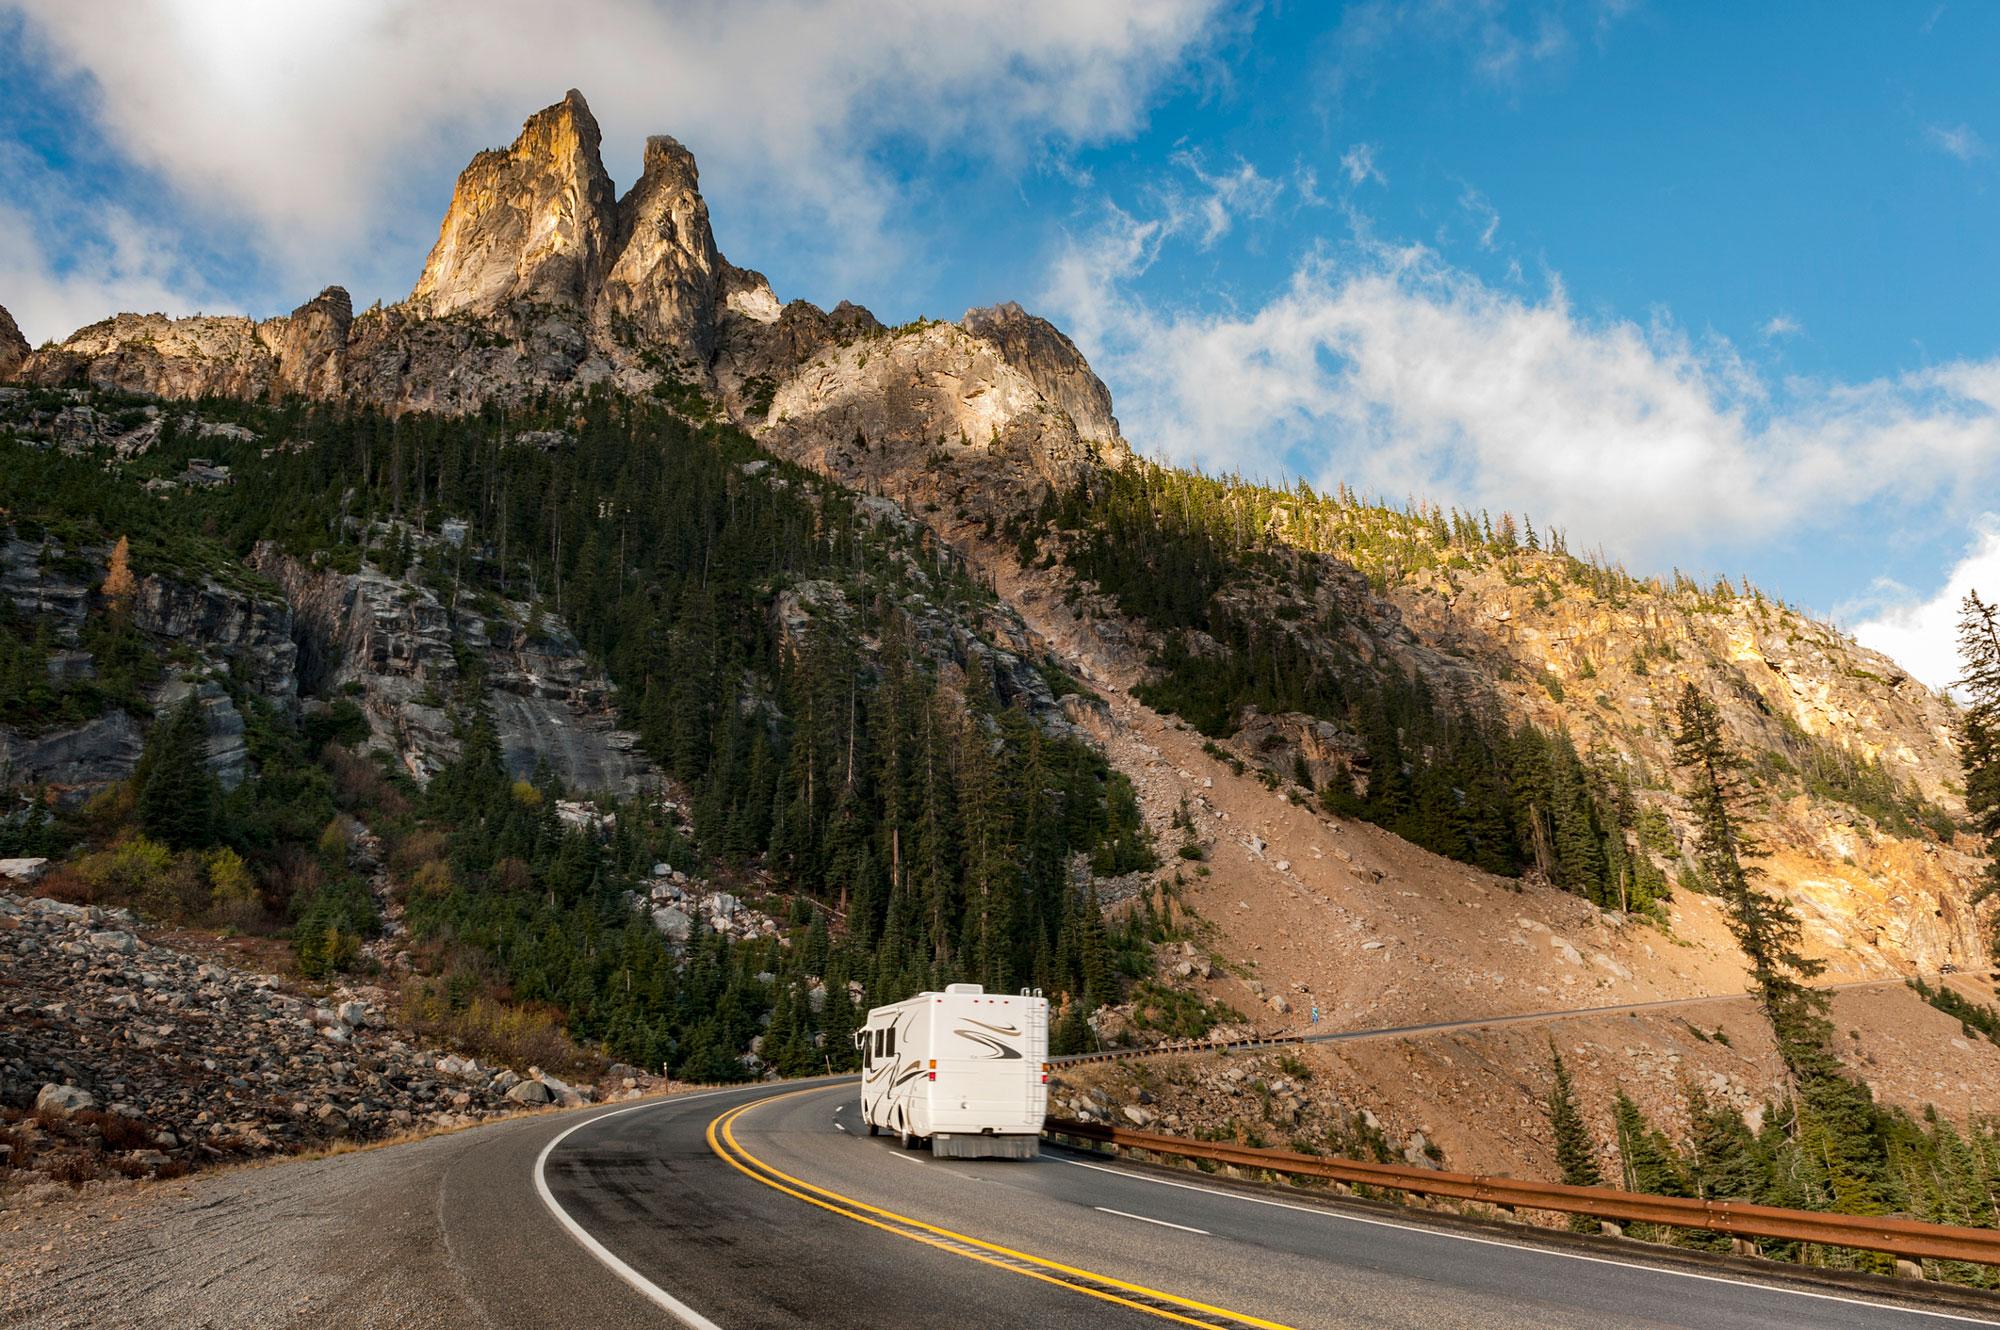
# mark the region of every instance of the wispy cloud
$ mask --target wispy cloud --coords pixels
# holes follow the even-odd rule
[[[1987,155],[1988,148],[1982,137],[1969,124],[1961,123],[1953,126],[1929,125],[1925,129],[1926,138],[1933,146],[1963,162],[1969,162]]]
[[[1346,174],[1351,185],[1358,186],[1370,180],[1386,186],[1388,182],[1386,177],[1377,164],[1375,146],[1368,143],[1354,143],[1341,156],[1340,165]]]
[[[1239,219],[1255,219],[1267,216],[1284,189],[1284,183],[1261,174],[1253,164],[1239,159],[1234,167],[1215,173],[1206,168],[1201,154],[1194,150],[1180,150],[1171,155],[1171,163],[1192,175],[1202,189],[1191,193],[1170,182],[1159,187],[1170,214],[1178,215],[1191,211],[1201,219],[1199,242],[1204,249],[1211,246],[1233,229]]]
[[[1459,209],[1470,217],[1476,229],[1476,242],[1480,248],[1489,252],[1495,249],[1495,241],[1501,222],[1501,215],[1491,202],[1476,188],[1465,185],[1457,202]]]
[[[1378,63],[1400,48],[1421,45],[1450,53],[1482,83],[1507,91],[1519,89],[1540,71],[1561,67],[1578,47],[1572,20],[1581,16],[1592,40],[1602,47],[1617,23],[1638,8],[1635,0],[1602,0],[1568,7],[1539,0],[1473,0],[1472,4],[1445,0],[1364,0],[1347,6],[1335,30],[1323,81],[1327,94],[1337,102],[1354,86],[1372,82]]]
[[[1891,582],[1878,583],[1869,599],[1875,603],[1870,616],[1855,626],[1854,635],[1861,643],[1893,658],[1923,682],[1938,688],[1953,687],[1963,667],[1957,651],[1956,624],[1967,592],[1978,591],[1984,600],[2000,599],[2000,514],[1985,513],[1973,525],[1973,541],[1933,595],[1925,596]]]
[[[1862,382],[1768,381],[1724,338],[1690,336],[1663,315],[1646,324],[1578,313],[1554,274],[1539,294],[1492,286],[1424,246],[1359,239],[1306,254],[1282,289],[1261,303],[1211,312],[1157,304],[1139,293],[1134,281],[1187,231],[1170,220],[1107,208],[1099,228],[1077,238],[1053,271],[1045,299],[1114,388],[1129,438],[1157,456],[1262,474],[1293,472],[1389,495],[1428,494],[1542,515],[1623,557],[1656,559],[1741,549],[1787,532],[1843,520],[1874,500],[1937,504],[1956,512],[1985,499],[2000,473],[2000,361],[1955,363]]]
[[[1780,311],[1770,317],[1762,327],[1761,334],[1768,340],[1776,340],[1796,336],[1803,332],[1803,325],[1793,316],[1786,312]]]

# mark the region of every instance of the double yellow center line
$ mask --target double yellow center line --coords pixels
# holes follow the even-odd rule
[[[1142,1286],[978,1239],[880,1208],[787,1174],[753,1154],[734,1137],[734,1123],[751,1109],[797,1095],[818,1092],[817,1087],[743,1105],[719,1115],[708,1125],[707,1140],[714,1153],[749,1178],[816,1207],[879,1230],[974,1261],[1176,1323],[1202,1327],[1253,1327],[1257,1330],[1292,1330],[1287,1326]]]

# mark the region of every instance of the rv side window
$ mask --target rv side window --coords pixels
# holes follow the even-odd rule
[[[886,1029],[886,1047],[887,1055],[893,1057],[896,1052],[896,1030],[893,1026]]]
[[[884,1043],[885,1031],[879,1027],[873,1033],[874,1053],[877,1058],[884,1056]]]

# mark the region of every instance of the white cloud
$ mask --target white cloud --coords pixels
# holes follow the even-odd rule
[[[60,338],[113,312],[193,311],[207,303],[210,312],[227,312],[203,296],[203,287],[181,267],[172,239],[153,231],[123,208],[105,207],[71,235],[70,253],[59,259],[47,253],[38,241],[35,219],[9,204],[0,204],[0,233],[11,237],[8,245],[0,248],[0,287],[6,307],[32,345]]]
[[[1893,583],[1879,584],[1877,593],[1890,599],[1888,605],[1854,628],[1854,637],[1864,645],[1888,655],[1922,681],[1934,687],[1947,688],[1955,683],[1963,666],[1957,650],[1957,620],[1967,592],[1978,591],[1984,600],[2000,599],[2000,514],[1986,513],[1974,525],[1975,542],[1948,574],[1936,593],[1924,599]]]
[[[1764,338],[1772,340],[1794,336],[1803,332],[1803,325],[1793,316],[1786,312],[1780,311],[1772,316],[1762,327],[1761,331]]]
[[[1357,143],[1350,146],[1340,158],[1340,165],[1347,174],[1350,184],[1358,186],[1371,179],[1380,184],[1387,186],[1386,177],[1377,165],[1375,145],[1364,143]]]
[[[1840,520],[1874,499],[1978,504],[2000,468],[2000,362],[1957,363],[1861,383],[1767,382],[1724,338],[1693,338],[1662,317],[1649,324],[1578,314],[1555,276],[1539,296],[1492,287],[1420,245],[1393,246],[1367,239],[1302,259],[1287,285],[1260,304],[1218,312],[1163,306],[1135,293],[1133,283],[1186,226],[1111,209],[1099,230],[1076,239],[1053,271],[1045,300],[1113,386],[1128,436],[1152,454],[1255,474],[1296,473],[1398,498],[1412,494],[1529,513],[1570,529],[1579,548],[1601,544],[1616,556],[1648,560],[1749,547],[1782,532]]]
[[[826,248],[832,267],[886,262],[901,195],[878,161],[881,148],[898,143],[1006,161],[1031,160],[1042,143],[1098,142],[1130,134],[1194,45],[1216,25],[1220,0],[1149,0],[1081,5],[1064,0],[744,0],[728,5],[587,0],[556,6],[522,0],[378,0],[307,6],[224,0],[158,5],[139,0],[14,0],[51,70],[88,79],[90,113],[119,151],[222,215],[250,218],[273,253],[310,281],[325,275],[332,250],[361,262],[380,249],[386,214],[405,290],[437,223],[451,178],[475,146],[507,143],[525,115],[579,86],[605,126],[612,174],[629,183],[645,133],[672,132],[696,151],[712,188],[720,180],[743,214],[738,231],[772,227]]]
[[[1963,162],[1970,162],[1987,154],[1987,146],[1981,136],[1968,124],[1961,123],[1954,126],[1931,125],[1926,127],[1926,137],[1933,146]]]

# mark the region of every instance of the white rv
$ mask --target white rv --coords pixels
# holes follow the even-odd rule
[[[924,992],[905,1001],[873,1009],[855,1039],[862,1061],[862,1112],[870,1134],[895,1134],[907,1149],[929,1143],[934,1155],[957,1158],[1035,1158],[1047,1101],[1048,1003],[1039,993],[988,994],[977,984],[952,984],[943,992]]]

